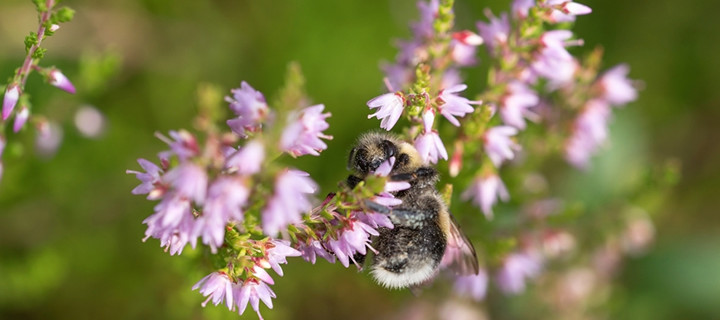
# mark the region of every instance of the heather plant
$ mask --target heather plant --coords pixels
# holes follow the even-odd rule
[[[399,52],[394,62],[384,64],[386,91],[366,102],[371,118],[379,119],[379,130],[392,131],[415,146],[424,162],[438,165],[444,176],[441,187],[452,212],[461,217],[461,227],[468,231],[478,252],[481,269],[476,275],[439,274],[438,281],[451,282],[455,298],[483,301],[489,293],[504,297],[532,290],[549,294],[537,294],[528,309],[541,305],[564,318],[585,313],[602,295],[624,255],[640,253],[653,241],[653,226],[643,205],[643,198],[661,194],[674,179],[674,164],[649,169],[643,174],[644,184],[609,206],[588,206],[574,200],[558,198],[549,169],[564,158],[563,170],[591,170],[593,155],[607,150],[608,132],[614,111],[636,99],[638,82],[628,78],[629,66],[621,65],[602,70],[602,50],[596,49],[580,58],[570,52],[584,43],[571,30],[574,20],[592,12],[588,6],[568,0],[515,0],[509,13],[486,13],[487,20],[477,22],[477,30],[455,30],[452,0],[419,1],[420,20],[412,24],[412,39],[398,41]],[[273,100],[246,82],[225,94],[211,85],[200,89],[200,109],[192,131],[181,129],[156,136],[168,146],[154,161],[138,159],[142,171],[127,170],[142,182],[132,192],[157,202],[153,213],[142,222],[147,226],[144,240],[157,239],[166,252],[178,256],[189,247],[207,252],[214,268],[192,288],[213,303],[243,314],[249,303],[260,319],[260,300],[270,309],[274,304],[273,278],[268,269],[283,277],[282,265],[299,257],[314,264],[318,258],[362,269],[364,264],[355,257],[373,252],[372,240],[380,228],[394,228],[387,215],[369,210],[364,204],[368,200],[390,207],[401,204],[392,194],[410,186],[405,182],[387,181],[393,158],[352,189],[341,181],[335,190],[320,190],[310,174],[293,167],[293,159],[309,155],[321,160],[333,119],[322,104],[314,104],[304,91],[304,80],[298,65],[290,64],[284,86]],[[474,94],[463,81],[464,70],[478,67],[480,49],[487,49],[487,85]],[[341,165],[327,170],[345,170]]]
[[[29,95],[24,92],[28,78],[33,72],[39,73],[49,84],[69,93],[73,94],[77,91],[74,86],[62,72],[55,67],[42,67],[38,64],[44,58],[47,51],[42,45],[43,41],[52,36],[59,30],[62,24],[71,21],[75,12],[71,9],[58,6],[58,0],[33,0],[38,14],[38,29],[24,38],[26,56],[21,66],[16,71],[4,87],[4,93],[0,125],[0,178],[2,178],[3,168],[2,156],[8,141],[9,130],[16,134],[23,129],[28,121],[32,122],[40,135],[39,144],[51,144],[54,139],[53,125],[44,117],[31,113],[32,107]],[[14,116],[12,124],[9,119]]]

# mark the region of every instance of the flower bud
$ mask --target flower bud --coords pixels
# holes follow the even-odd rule
[[[69,93],[74,94],[76,93],[75,87],[73,85],[67,78],[64,74],[63,74],[57,69],[52,69],[49,74],[49,83],[54,86]]]
[[[10,114],[13,110],[19,99],[20,93],[19,88],[17,84],[13,83],[8,86],[5,93],[3,101],[2,115],[2,119],[5,120],[9,117]]]
[[[17,133],[18,132],[23,128],[29,116],[29,109],[25,106],[23,106],[17,114],[14,121],[13,127],[13,131]]]

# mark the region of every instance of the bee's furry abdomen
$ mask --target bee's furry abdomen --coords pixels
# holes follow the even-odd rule
[[[434,276],[444,253],[446,245],[446,239],[440,228],[433,223],[418,230],[404,227],[396,227],[392,229],[382,229],[375,245],[378,252],[374,259],[371,273],[378,283],[389,288],[402,288],[423,283]]]

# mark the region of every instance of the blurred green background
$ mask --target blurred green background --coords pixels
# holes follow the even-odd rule
[[[357,134],[378,126],[377,120],[366,120],[366,101],[383,91],[379,61],[394,59],[393,39],[409,37],[408,22],[418,19],[414,1],[280,1],[65,0],[64,4],[77,10],[75,18],[46,42],[48,54],[42,65],[57,65],[79,87],[75,97],[43,84],[39,76],[32,75],[27,88],[36,112],[63,123],[64,141],[58,152],[51,158],[34,156],[31,129],[9,139],[24,141],[24,151],[17,147],[4,157],[5,173],[0,185],[0,319],[233,319],[239,316],[220,307],[200,308],[201,296],[189,288],[210,270],[196,263],[192,252],[177,258],[163,253],[156,240],[141,241],[145,227],[140,222],[152,212],[152,203],[129,193],[138,181],[124,169],[137,169],[136,158],[151,158],[166,147],[152,133],[191,127],[198,84],[212,82],[227,92],[244,80],[271,97],[281,85],[288,62],[298,60],[306,76],[309,96],[333,113],[328,133],[335,137],[321,157],[303,157],[296,166],[309,172],[329,192],[344,175],[344,157]],[[605,68],[626,61],[631,67],[630,77],[645,82],[638,101],[615,113],[611,148],[595,161],[594,171],[574,174],[573,179],[596,179],[590,185],[612,190],[615,177],[624,177],[642,165],[676,159],[682,162],[682,178],[654,215],[657,240],[649,254],[628,260],[619,276],[611,319],[720,319],[720,149],[717,142],[720,137],[720,19],[709,16],[720,11],[720,2],[713,0],[682,2],[667,0],[651,1],[587,0],[594,13],[578,19],[576,35],[585,40],[585,52],[601,43],[605,50]],[[375,285],[366,274],[320,261],[316,267],[293,258],[282,278],[276,277],[275,310],[262,312],[267,319],[349,319],[386,318],[415,303],[422,310],[432,303],[433,292],[415,299],[409,292],[389,292]],[[23,37],[36,27],[36,14],[30,1],[4,0],[0,4],[0,76],[7,79],[24,58]],[[84,138],[72,124],[74,113],[82,105],[93,105],[107,116],[105,133],[97,139]],[[484,7],[507,12],[509,1],[456,1],[457,27],[473,28]],[[481,89],[480,73],[467,75],[471,93]],[[248,311],[242,318],[255,319],[254,313]],[[616,163],[608,171],[603,163]],[[117,73],[97,71],[112,70],[118,64]]]

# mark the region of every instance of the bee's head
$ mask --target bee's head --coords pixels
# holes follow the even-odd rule
[[[391,172],[396,172],[408,171],[420,165],[420,158],[413,146],[401,140],[397,137],[389,133],[371,132],[360,137],[356,146],[351,150],[348,161],[348,168],[363,176],[373,172],[384,162],[395,156],[395,163]]]

